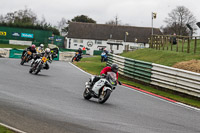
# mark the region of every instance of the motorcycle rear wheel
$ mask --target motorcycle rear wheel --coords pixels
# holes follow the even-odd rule
[[[91,99],[92,96],[91,95],[89,90],[87,89],[89,88],[85,88],[83,95],[83,97],[87,100]]]
[[[103,92],[102,92],[98,100],[99,103],[102,104],[106,102],[110,96],[111,92],[111,90],[107,90]]]

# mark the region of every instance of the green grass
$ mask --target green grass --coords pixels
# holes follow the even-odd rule
[[[126,52],[122,54],[121,55],[125,57],[134,59],[139,60],[141,60],[158,64],[161,64],[167,66],[171,66],[178,62],[192,60],[192,59],[196,59],[199,60],[200,58],[200,54],[183,53],[179,52],[171,51],[167,51],[151,49],[142,49],[138,50],[130,52]]]
[[[19,45],[5,44],[0,44],[0,48],[13,48],[20,49],[24,49],[28,47],[27,45]]]
[[[140,84],[130,80],[126,79],[122,77],[119,77],[119,81],[120,81],[125,84],[127,84],[133,86],[134,86],[143,90],[145,90],[153,93],[156,94],[172,99],[186,104],[200,108],[200,101],[198,100],[192,99],[185,97],[179,96],[170,91],[171,92],[164,91],[160,89],[156,89],[149,86],[143,85]],[[74,62],[75,65],[88,72],[95,75],[99,75],[101,70],[106,66],[106,63],[101,63],[100,60],[100,56],[96,57],[83,58],[80,62]]]
[[[0,133],[14,133],[14,132],[0,125]]]

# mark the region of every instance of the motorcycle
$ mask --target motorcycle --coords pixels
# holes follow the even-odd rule
[[[77,62],[81,60],[82,57],[77,51],[75,55],[72,59],[72,63],[73,61],[77,61]]]
[[[102,52],[101,55],[101,62],[104,62],[105,61],[106,63],[107,59],[107,54],[104,52]]]
[[[48,55],[44,54],[45,55],[35,60],[32,66],[29,71],[29,73],[34,73],[36,75],[44,68],[45,64],[46,62],[47,64],[47,61],[51,63],[51,61],[47,59],[47,56]]]
[[[27,62],[31,59],[32,52],[28,51],[24,53],[24,56],[22,56],[20,64],[22,65]]]
[[[104,77],[101,76],[99,80],[94,84],[92,88],[91,88],[90,84],[91,85],[93,81],[95,76],[91,76],[90,80],[88,80],[90,81],[85,83],[85,89],[83,93],[83,97],[87,100],[91,99],[93,96],[93,98],[97,98],[99,103],[103,104],[104,103],[107,101],[110,96],[112,91],[116,88],[117,84],[117,82],[116,73],[112,72],[108,72],[106,76]],[[121,82],[118,81],[119,85],[121,85]]]

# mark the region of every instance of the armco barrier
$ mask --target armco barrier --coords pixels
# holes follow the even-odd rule
[[[124,76],[141,81],[147,83],[157,86],[173,90],[190,95],[195,96],[200,98],[200,74],[184,70],[179,69],[151,63],[146,62],[132,59],[112,54],[109,54],[108,57],[107,65],[110,66],[114,63],[119,65],[119,73]]]
[[[9,58],[10,53],[10,49],[12,48],[0,48],[0,57]]]
[[[127,58],[120,56],[112,54],[109,54],[108,56],[108,60],[107,65],[110,66],[111,66],[112,63],[118,64],[119,68],[119,72],[120,74],[133,79],[136,79],[140,81],[147,82],[145,83],[150,83],[151,81],[151,74],[152,74],[151,72],[152,64],[147,62],[136,60],[132,60],[134,59]]]
[[[165,66],[156,64],[153,64],[151,80],[152,80],[151,84],[162,87],[167,88],[173,90],[191,95],[198,97],[200,97],[200,74],[175,68]]]
[[[11,49],[10,52],[9,58],[21,58],[21,57],[23,50],[17,49]]]
[[[60,52],[60,55],[59,60],[62,61],[71,61],[73,56],[75,55],[75,52]]]
[[[21,58],[22,52],[25,50],[17,49],[11,49],[10,51],[9,58]],[[58,51],[57,58],[52,59],[54,60],[59,60],[59,53]]]

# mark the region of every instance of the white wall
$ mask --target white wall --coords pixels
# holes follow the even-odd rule
[[[85,47],[86,49],[88,48],[90,49],[85,51],[88,51],[85,53],[92,55],[93,55],[93,51],[96,50],[101,50],[101,48],[105,48],[106,46],[106,48],[110,53],[111,51],[111,46],[114,54],[119,54],[123,52],[125,48],[125,45],[129,45],[129,49],[130,51],[133,47],[137,49],[140,48],[144,48],[144,45],[142,44],[130,42],[122,42],[123,45],[119,45],[117,50],[117,45],[112,45],[112,46],[106,43],[109,41],[105,40],[100,40],[84,39],[68,38],[66,36],[67,43],[65,48],[70,49],[76,49]],[[146,48],[150,46],[147,43],[145,46]],[[100,42],[101,42],[101,44],[97,43]]]

